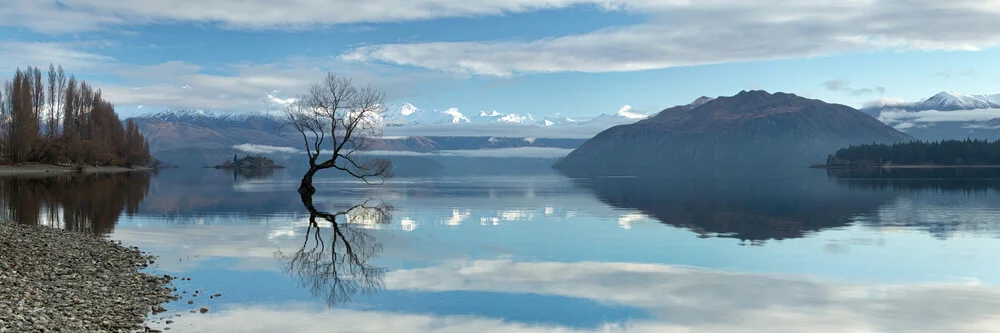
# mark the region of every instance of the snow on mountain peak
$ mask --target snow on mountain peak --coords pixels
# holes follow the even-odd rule
[[[385,115],[384,121],[387,125],[394,126],[432,124],[457,123],[468,123],[472,121],[459,112],[457,108],[450,108],[444,111],[434,110],[422,110],[409,103],[403,103],[398,112],[391,112]]]
[[[415,107],[415,106],[409,103],[404,103],[401,108],[400,112],[403,116],[407,116],[412,114],[415,112],[420,110]]]
[[[943,91],[929,98],[920,104],[921,106],[928,109],[947,110],[957,110],[980,109],[1000,108],[1000,102],[991,100],[991,96],[983,95],[966,95],[950,91]]]
[[[862,104],[861,112],[877,117],[885,111],[904,111],[908,112],[931,111],[950,111],[973,110],[1000,109],[1000,94],[988,95],[975,95],[963,94],[952,91],[943,91],[922,101],[908,102],[898,99],[882,98]]]
[[[579,122],[572,118],[563,115],[557,112],[554,116],[549,117],[545,117],[540,121],[537,124],[548,127],[560,125],[564,125],[575,124]]]
[[[471,123],[471,120],[463,115],[463,114],[459,112],[457,108],[452,107],[442,112],[448,115],[452,116],[452,123]]]
[[[523,116],[518,114],[511,113],[509,114],[501,113],[495,110],[489,113],[485,111],[480,111],[480,117],[488,122],[499,123],[526,124],[533,123],[534,119],[531,114],[527,114]]]
[[[151,118],[163,121],[189,121],[201,119],[233,121],[243,121],[257,117],[273,118],[269,114],[263,113],[229,112],[219,112],[201,109],[194,110],[168,110],[150,113],[140,116],[142,118]]]

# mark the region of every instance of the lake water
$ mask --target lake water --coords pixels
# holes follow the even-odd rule
[[[0,180],[2,200],[9,216],[23,223],[37,223],[104,235],[159,255],[156,271],[192,279],[175,282],[184,299],[167,305],[169,312],[155,316],[149,326],[184,332],[952,332],[1000,332],[1000,178],[986,173],[904,173],[870,175],[818,170],[784,178],[668,179],[607,178],[577,181],[559,175],[399,178],[377,187],[342,178],[317,178],[318,193],[310,199],[298,196],[296,175],[288,171],[240,176],[217,170],[173,170],[148,174],[10,178]],[[206,315],[189,313],[203,306],[211,309]],[[335,228],[326,219],[334,218],[342,224]],[[169,316],[173,324],[156,319]]]

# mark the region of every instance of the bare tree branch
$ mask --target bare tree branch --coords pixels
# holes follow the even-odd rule
[[[285,108],[285,121],[281,128],[290,128],[300,133],[309,159],[309,169],[303,178],[299,191],[303,193],[314,193],[315,189],[312,185],[312,177],[317,171],[331,168],[343,171],[370,184],[372,179],[378,179],[382,182],[393,175],[391,161],[384,159],[362,159],[363,154],[355,154],[369,149],[369,139],[382,136],[381,124],[383,115],[387,112],[384,101],[385,93],[378,89],[370,86],[357,88],[349,78],[328,74],[322,82],[311,86],[307,92],[299,96],[294,103]],[[327,154],[323,149],[330,149]]]

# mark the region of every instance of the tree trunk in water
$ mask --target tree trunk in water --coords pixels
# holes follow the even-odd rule
[[[301,184],[298,190],[299,193],[303,195],[310,195],[315,194],[316,190],[312,184],[313,179],[313,175],[319,170],[314,167],[310,167],[310,168],[305,174],[302,179]]]

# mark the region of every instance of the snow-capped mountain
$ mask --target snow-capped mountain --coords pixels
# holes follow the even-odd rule
[[[645,119],[651,115],[632,111],[630,106],[626,105],[615,113],[603,114],[593,117],[569,117],[558,113],[554,115],[537,119],[532,114],[505,113],[494,110],[488,111],[480,111],[477,116],[466,116],[456,108],[450,108],[444,111],[436,110],[427,110],[421,109],[409,103],[404,103],[400,106],[392,108],[384,117],[384,125],[394,127],[398,127],[422,125],[470,124],[526,125],[548,127],[558,126],[589,125],[606,123],[610,126]]]
[[[129,118],[134,121],[149,141],[151,149],[153,152],[187,147],[193,145],[204,148],[227,148],[233,145],[246,143],[282,146],[299,145],[301,139],[297,140],[290,136],[281,135],[278,131],[282,121],[277,115],[265,113],[217,112],[205,110],[168,110],[160,112],[149,113]]]
[[[484,111],[474,115],[466,116],[456,108],[441,110],[422,109],[410,103],[405,103],[390,108],[387,113],[378,118],[385,127],[385,139],[372,141],[376,150],[425,152],[441,150],[527,147],[574,148],[591,136],[609,127],[634,122],[647,116],[624,108],[613,114],[606,114],[590,118],[578,119],[560,115],[538,119],[529,114],[505,113],[497,111]],[[302,144],[302,137],[287,130],[279,131],[284,116],[274,112],[222,112],[206,110],[169,110],[139,115],[132,118],[149,140],[153,153],[175,157],[174,163],[180,165],[184,160],[216,162],[210,161],[216,154],[204,152],[230,151],[238,145],[256,145],[298,149]]]
[[[493,123],[518,124],[534,124],[534,118],[531,114],[521,115],[513,113],[501,113],[495,110],[491,112],[481,111],[479,116],[482,122]]]
[[[268,120],[277,121],[277,115],[269,113],[230,112],[217,112],[209,110],[202,110],[168,110],[141,115],[136,118],[174,122],[180,122],[203,121],[210,120],[228,122],[239,122],[255,120]]]
[[[950,91],[938,93],[918,105],[925,110],[938,110],[943,111],[962,110],[985,109],[991,109],[1000,108],[1000,94],[994,95],[966,95],[960,94]]]
[[[580,121],[576,119],[565,116],[558,113],[556,115],[549,117],[545,117],[541,120],[537,122],[538,125],[547,126],[545,127],[553,126],[574,125],[580,123]]]
[[[875,102],[861,109],[863,112],[877,117],[882,111],[895,110],[900,110],[913,112],[934,110],[939,111],[975,110],[986,109],[1000,109],[1000,94],[986,95],[972,95],[962,94],[951,91],[944,91],[922,101],[914,102],[884,100]]]
[[[1000,123],[1000,94],[984,95],[963,94],[951,91],[944,91],[922,101],[910,102],[899,100],[880,100],[869,103],[861,111],[874,117],[885,123],[922,140],[963,139],[967,138],[990,139],[1000,139],[1000,128],[994,125]]]
[[[275,131],[282,123],[281,116],[273,113],[257,112],[219,112],[207,110],[167,110],[163,111],[143,114],[130,118],[136,121],[140,128],[156,124],[187,124],[215,128],[239,128],[256,130]]]
[[[422,110],[409,103],[405,103],[396,110],[391,109],[388,113],[384,115],[384,124],[387,126],[403,126],[414,125],[443,124],[452,123],[452,124],[471,123],[470,119],[459,112],[457,108],[450,108],[444,111],[434,110]]]

